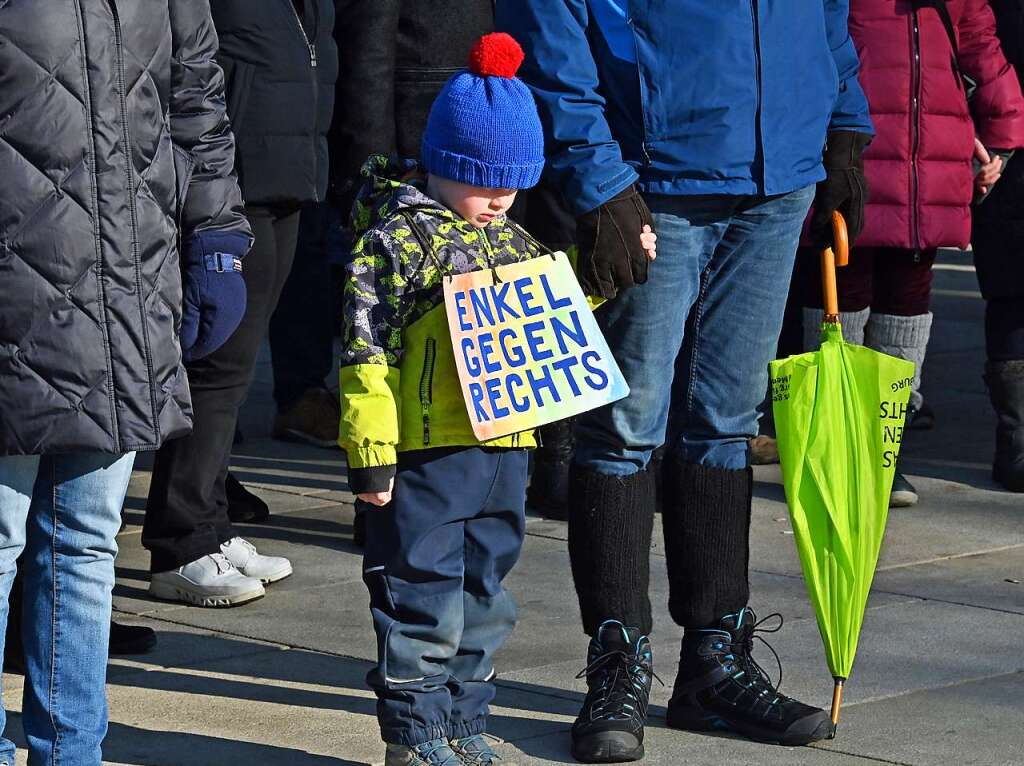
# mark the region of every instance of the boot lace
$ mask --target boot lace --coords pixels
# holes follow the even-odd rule
[[[218,553],[209,554],[209,557],[214,561],[218,574],[227,574],[237,569],[224,554],[218,552]]]
[[[413,750],[419,760],[416,764],[426,764],[430,766],[463,766],[463,762],[450,747],[447,741],[440,739],[417,746]]]
[[[452,743],[452,748],[465,766],[492,766],[503,760],[483,741],[482,737],[473,737],[467,739],[457,740]],[[468,749],[474,745],[478,745],[478,749]]]
[[[744,639],[717,642],[714,648],[729,651],[723,656],[733,664],[725,666],[727,671],[739,668],[741,674],[733,676],[738,680],[742,677],[749,679],[743,684],[762,697],[772,697],[768,702],[773,705],[784,702],[790,698],[779,693],[783,676],[780,658],[770,643],[759,634],[764,633],[776,633],[782,628],[784,620],[780,613],[773,613],[760,620],[751,612],[751,616],[755,621],[753,626]],[[765,669],[753,657],[754,641],[760,641],[774,656],[778,670],[778,682],[773,682]],[[764,623],[777,618],[778,623],[772,627],[761,627]]]
[[[589,665],[576,675],[577,680],[600,672],[600,683],[587,694],[591,720],[625,720],[631,718],[646,719],[649,696],[644,677],[648,676],[665,685],[654,671],[652,664],[644,657],[619,650],[612,650],[599,655],[592,660]]]

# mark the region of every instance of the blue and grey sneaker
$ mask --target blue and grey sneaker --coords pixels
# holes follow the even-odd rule
[[[582,709],[572,729],[572,753],[577,760],[586,763],[616,763],[640,760],[644,755],[644,727],[654,673],[652,652],[648,638],[637,628],[630,628],[617,621],[610,620],[603,623],[590,643],[587,666],[578,677],[587,677],[588,691]]]
[[[725,616],[717,629],[687,630],[683,638],[679,670],[672,697],[668,705],[667,722],[670,727],[693,731],[729,731],[760,741],[791,746],[805,745],[831,735],[831,722],[826,712],[781,694],[778,690],[781,680],[781,664],[779,684],[773,683],[752,655],[754,637],[758,638],[775,654],[773,649],[755,632],[763,622],[778,616],[778,626],[760,632],[776,632],[782,625],[781,615],[773,614],[759,622],[753,611],[746,608],[737,613]]]
[[[459,757],[451,748],[447,740],[439,739],[413,746],[387,744],[385,766],[464,766],[464,762]]]
[[[466,766],[516,766],[516,763],[502,758],[495,753],[483,735],[477,735],[467,738],[450,741],[451,748]]]

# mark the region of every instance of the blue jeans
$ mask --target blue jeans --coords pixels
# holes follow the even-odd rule
[[[419,450],[400,454],[392,504],[382,509],[367,509],[367,539],[364,558],[364,579],[370,593],[371,611],[378,642],[378,663],[366,679],[377,695],[379,724],[384,742],[413,745],[444,737],[461,738],[483,733],[494,692],[493,653],[503,644],[515,625],[517,608],[501,583],[519,558],[525,532],[525,490],[527,478],[527,452],[520,450],[495,450],[468,448]]]
[[[134,452],[122,456],[93,453],[42,456],[0,456],[0,657],[8,613],[8,598],[16,572],[16,562],[24,550],[22,564],[24,579],[23,631],[26,671],[23,705],[23,721],[31,766],[100,766],[101,744],[108,728],[105,687],[112,591],[114,580],[115,537],[121,522],[121,511],[134,461]],[[15,745],[4,738],[0,742],[0,765],[14,765]],[[0,728],[7,720],[0,708]]]
[[[758,406],[766,394],[769,361],[773,358],[780,331],[801,228],[814,194],[813,186],[792,193],[771,198],[718,195],[700,196],[647,196],[658,237],[658,257],[650,266],[648,283],[627,290],[596,314],[631,391],[629,397],[579,418],[575,463],[605,475],[627,476],[645,469],[653,451],[664,443],[670,408],[677,412],[683,427],[675,443],[668,445],[684,462],[737,470],[748,466],[747,441],[757,433]]]

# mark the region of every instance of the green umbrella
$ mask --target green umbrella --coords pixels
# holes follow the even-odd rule
[[[813,604],[828,664],[835,682],[832,711],[833,737],[838,720],[844,682],[852,670],[865,609],[885,529],[889,500],[915,364],[842,341],[834,269],[847,263],[848,249],[845,223],[837,213],[834,222],[837,257],[829,247],[822,254],[825,313],[820,350],[771,363],[774,415],[785,490],[795,538],[810,599]]]

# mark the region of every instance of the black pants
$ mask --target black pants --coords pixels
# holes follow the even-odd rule
[[[988,197],[973,209],[973,250],[979,284],[986,303],[986,339],[987,355],[990,361],[1010,361],[1024,359],[1024,156],[1019,152],[1011,160],[1005,172]]]
[[[269,330],[274,386],[274,397],[279,411],[287,410],[298,401],[307,389],[322,387],[333,366],[334,295],[331,283],[331,252],[340,236],[341,214],[328,203],[308,203],[302,210],[294,262],[270,322]]]
[[[220,545],[234,536],[228,515],[224,486],[238,412],[247,395],[258,352],[292,264],[296,246],[299,212],[294,208],[285,209],[254,207],[245,210],[255,236],[254,246],[244,260],[244,276],[248,293],[247,309],[241,324],[225,345],[212,354],[187,366],[194,411],[194,430],[190,436],[167,443],[156,454],[142,540],[151,555],[151,571],[158,572],[177,568],[218,550]]]
[[[928,313],[930,309],[932,270],[937,252],[933,249],[917,251],[899,248],[859,247],[847,267],[837,270],[837,281],[840,312],[857,312],[870,307],[874,313],[898,316],[915,316]],[[820,250],[811,248],[799,248],[794,283],[801,294],[803,307],[823,308],[820,259]]]

